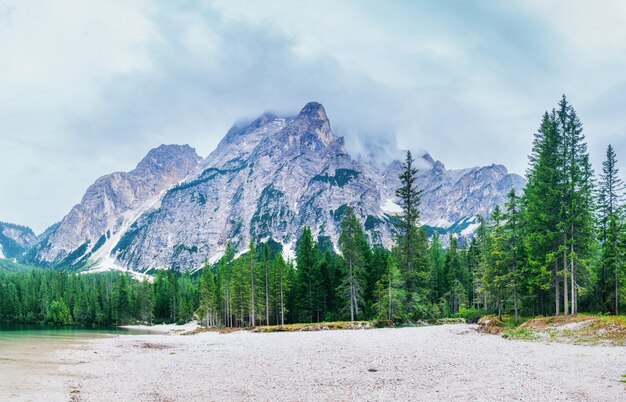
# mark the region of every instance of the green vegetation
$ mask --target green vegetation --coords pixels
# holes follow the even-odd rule
[[[188,274],[178,275],[171,271],[159,271],[152,282],[132,280],[125,274],[115,273],[93,274],[85,275],[67,271],[33,269],[23,272],[0,272],[0,321],[10,322],[64,325],[118,325],[139,322],[147,323],[158,322],[188,322],[199,304],[196,286]]]
[[[347,184],[353,179],[359,176],[360,172],[350,169],[336,169],[334,176],[331,176],[326,173],[322,175],[317,175],[312,178],[311,181],[317,181],[327,183],[334,186],[343,187]]]

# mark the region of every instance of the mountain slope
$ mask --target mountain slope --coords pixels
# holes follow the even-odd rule
[[[251,238],[257,241],[272,238],[285,246],[286,252],[292,252],[296,241],[305,226],[310,226],[315,234],[336,243],[342,216],[348,205],[355,209],[373,243],[391,246],[394,237],[393,214],[398,212],[395,195],[402,163],[395,161],[382,168],[375,163],[353,159],[346,150],[343,138],[334,135],[322,104],[308,103],[296,117],[279,117],[266,113],[249,124],[234,126],[204,162],[190,152],[173,152],[179,156],[176,169],[166,163],[162,170],[142,169],[143,160],[135,171],[104,176],[89,188],[81,204],[77,205],[39,246],[38,259],[50,262],[105,268],[125,267],[141,272],[156,268],[197,269],[208,259],[213,261],[221,255],[229,242],[242,252]],[[503,166],[496,165],[452,171],[426,153],[418,156],[418,185],[423,189],[422,222],[434,228],[468,234],[476,228],[472,225],[477,214],[487,215],[496,204],[502,204],[510,188],[522,189],[522,177],[509,174]]]
[[[33,231],[28,227],[4,222],[0,222],[0,258],[6,258],[10,259],[19,257],[28,249],[36,244],[37,238]]]
[[[64,265],[74,265],[85,262],[100,250],[100,257],[108,257],[115,239],[146,210],[157,205],[162,192],[184,179],[193,172],[202,160],[189,145],[162,145],[150,151],[134,170],[127,172],[117,172],[101,177],[88,188],[80,204],[74,206],[67,216],[47,234],[37,248],[35,259],[49,263],[60,263]]]

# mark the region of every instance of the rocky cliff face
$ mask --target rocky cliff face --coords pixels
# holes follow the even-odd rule
[[[80,204],[76,205],[63,220],[46,235],[42,243],[37,248],[36,259],[43,262],[73,265],[88,261],[96,252],[101,251],[99,257],[106,257],[108,253],[102,253],[101,248],[106,251],[105,245],[125,232],[128,227],[146,210],[158,205],[163,192],[191,174],[202,160],[189,145],[162,145],[150,151],[134,170],[127,172],[117,172],[101,177],[88,188]]]
[[[390,247],[394,239],[393,214],[400,211],[394,197],[402,164],[396,161],[383,168],[371,163],[354,159],[346,151],[343,138],[333,134],[325,109],[319,103],[308,103],[296,117],[281,117],[265,114],[249,124],[234,126],[210,155],[202,163],[189,146],[152,150],[133,172],[106,175],[89,188],[82,202],[73,209],[40,247],[37,255],[40,260],[70,264],[83,264],[106,268],[127,267],[137,271],[146,271],[154,268],[197,269],[207,260],[214,261],[222,254],[229,242],[240,250],[245,249],[250,238],[259,241],[271,238],[282,243],[287,252],[292,252],[296,241],[305,226],[310,226],[316,235],[326,237],[336,244],[342,216],[348,206],[353,207],[360,217],[372,242]],[[418,156],[419,184],[423,189],[422,222],[434,228],[468,234],[474,230],[473,221],[476,214],[487,215],[496,204],[501,204],[510,188],[521,190],[524,181],[518,176],[509,174],[504,167],[495,165],[455,171],[446,170],[443,164],[426,154]]]
[[[19,257],[28,249],[36,244],[37,238],[33,232],[29,227],[8,223],[0,222],[0,258],[6,258],[10,259]]]

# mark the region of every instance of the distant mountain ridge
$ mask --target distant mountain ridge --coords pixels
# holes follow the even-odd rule
[[[310,102],[294,118],[264,114],[248,124],[239,124],[230,129],[214,151],[204,161],[187,145],[163,145],[151,151],[132,172],[106,175],[90,186],[81,202],[35,246],[32,258],[41,263],[88,267],[92,269],[129,269],[142,272],[157,268],[196,269],[207,259],[214,262],[231,242],[239,251],[245,248],[250,238],[259,241],[271,238],[283,244],[286,254],[293,254],[296,241],[305,226],[310,226],[315,234],[336,244],[342,215],[348,206],[355,208],[372,243],[390,246],[395,236],[394,215],[399,210],[395,196],[403,163],[395,161],[384,167],[351,157],[345,148],[344,138],[334,134],[322,104]],[[476,227],[476,214],[488,215],[495,205],[502,204],[510,188],[522,189],[524,182],[520,176],[509,174],[504,166],[496,165],[459,170],[446,170],[443,164],[426,153],[418,156],[418,186],[423,188],[422,222],[433,230],[470,235]]]
[[[0,258],[4,258],[11,259],[19,257],[25,253],[30,248],[36,244],[37,238],[30,227],[4,222],[0,222]]]

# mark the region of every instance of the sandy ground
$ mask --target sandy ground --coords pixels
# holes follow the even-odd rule
[[[49,402],[60,401],[67,401],[68,397],[67,386],[67,377],[59,368],[72,362],[63,360],[59,355],[65,354],[68,347],[76,347],[77,340],[34,338],[21,342],[13,342],[9,345],[0,345],[0,401],[34,401],[45,400]]]
[[[74,365],[62,365],[61,370],[67,377],[72,400],[97,401],[313,400],[571,400],[626,401],[626,386],[619,381],[626,372],[626,348],[581,346],[505,340],[497,336],[480,334],[469,325],[446,325],[420,328],[282,333],[260,333],[240,332],[228,334],[207,333],[185,336],[168,334],[156,335],[126,335],[90,341],[61,352],[64,361],[75,361]]]

